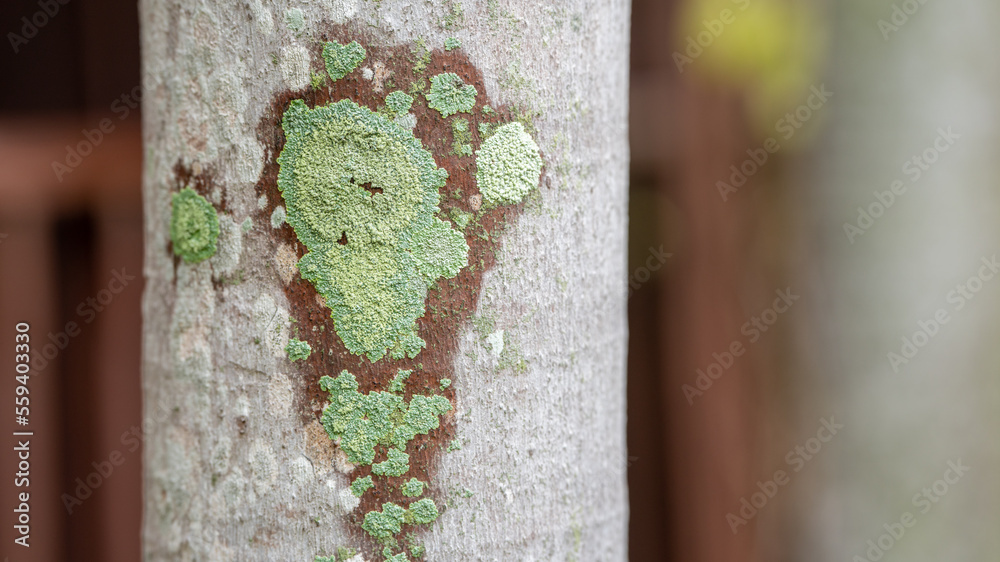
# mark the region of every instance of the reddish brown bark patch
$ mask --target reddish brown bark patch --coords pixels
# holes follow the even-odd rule
[[[440,379],[460,379],[453,366],[460,330],[474,311],[480,292],[483,273],[494,265],[503,226],[520,212],[524,204],[490,209],[480,214],[472,198],[480,193],[476,187],[474,157],[454,154],[451,122],[457,118],[467,119],[474,149],[481,145],[478,123],[504,123],[513,120],[507,107],[493,107],[493,113],[483,113],[487,101],[482,76],[461,50],[445,51],[441,49],[430,50],[430,59],[422,73],[413,72],[420,54],[415,46],[373,46],[364,33],[352,32],[341,26],[322,36],[322,41],[335,41],[344,44],[356,39],[368,52],[359,68],[319,90],[286,91],[277,96],[258,127],[258,138],[266,146],[267,160],[256,193],[267,197],[267,206],[258,213],[258,220],[268,225],[273,210],[284,203],[277,186],[278,166],[276,160],[285,143],[280,119],[292,100],[303,99],[311,108],[347,98],[374,111],[384,105],[385,94],[401,89],[415,97],[411,111],[418,119],[413,133],[450,177],[442,190],[440,219],[449,221],[452,208],[475,215],[465,230],[469,263],[455,278],[439,280],[428,292],[425,315],[417,321],[418,333],[428,344],[414,359],[393,360],[388,354],[376,363],[347,351],[335,330],[334,323],[313,285],[297,275],[284,287],[293,321],[292,336],[308,342],[314,351],[309,359],[295,363],[297,371],[290,376],[300,388],[298,406],[304,427],[321,416],[312,404],[326,405],[330,398],[317,384],[323,375],[335,377],[344,369],[356,375],[361,393],[384,389],[401,368],[415,371],[406,382],[405,398],[409,400],[413,394],[443,394],[455,405],[454,386],[441,390]],[[432,485],[426,495],[434,498],[440,510],[445,508],[445,490],[434,486],[435,464],[455,433],[454,410],[442,417],[441,427],[411,441],[406,450],[410,457],[410,470],[402,477],[373,477],[376,487],[362,495],[361,506],[352,513],[350,531],[359,541],[368,559],[381,550],[360,527],[365,513],[381,510],[386,501],[405,506],[417,498],[406,498],[400,493],[403,482],[413,477]],[[472,112],[445,118],[429,107],[423,94],[429,91],[429,76],[451,71],[479,91]],[[291,244],[300,259],[307,250],[286,222],[275,233],[278,243]],[[326,75],[321,56],[322,42],[312,47],[312,70]],[[371,466],[358,466],[350,475],[351,480],[371,474]],[[377,447],[375,463],[386,459],[386,447]],[[373,68],[374,80],[363,79],[362,67]],[[425,84],[423,93],[413,93],[411,87],[418,80]],[[404,526],[401,537],[420,528]]]

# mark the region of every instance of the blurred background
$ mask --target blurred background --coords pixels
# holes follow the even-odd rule
[[[631,114],[629,419],[630,553],[635,561],[1000,560],[997,430],[1000,426],[997,338],[1000,282],[997,171],[1000,145],[998,4],[990,0],[633,0]],[[4,86],[0,90],[0,327],[12,341],[16,322],[30,319],[43,366],[32,380],[32,490],[32,554],[39,560],[131,561],[139,558],[142,414],[140,410],[139,347],[142,245],[140,98],[137,11],[131,1],[67,1],[32,35],[23,22],[41,9],[39,2],[12,0],[0,5]],[[0,514],[3,553],[13,541],[14,513]],[[3,384],[0,403],[13,401],[13,385]],[[2,480],[0,496],[11,497],[12,481]]]

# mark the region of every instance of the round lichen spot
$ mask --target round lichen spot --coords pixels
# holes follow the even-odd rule
[[[406,512],[405,508],[390,502],[383,504],[382,512],[374,511],[369,512],[365,515],[362,528],[380,542],[385,543],[391,541],[396,534],[400,533]]]
[[[389,351],[394,358],[414,357],[426,344],[417,334],[416,319],[424,315],[427,290],[441,277],[454,277],[467,262],[468,246],[462,234],[435,216],[447,174],[411,133],[384,116],[346,100],[310,110],[302,100],[292,101],[282,120],[287,142],[279,158],[278,186],[288,207],[286,219],[309,252],[297,263],[303,278],[312,282],[330,309],[336,331],[349,351],[377,361]]]
[[[430,91],[427,95],[428,106],[439,111],[444,118],[460,112],[470,112],[474,106],[477,93],[476,87],[469,85],[465,85],[461,79],[454,73],[444,73],[431,77]]]
[[[188,263],[196,263],[215,255],[220,230],[218,217],[215,208],[203,197],[188,186],[172,196],[172,213],[170,231],[174,253]]]
[[[322,54],[328,74],[334,81],[342,78],[357,68],[359,64],[363,61],[366,55],[365,49],[356,41],[352,41],[349,45],[343,45],[338,43],[330,42],[325,43]]]
[[[519,122],[512,122],[497,128],[476,153],[477,184],[487,206],[518,203],[524,196],[538,185],[541,173],[542,163],[538,146]]]
[[[283,206],[279,206],[274,209],[271,215],[270,220],[271,226],[276,229],[280,228],[286,221],[286,211]]]
[[[434,502],[430,498],[425,498],[412,503],[409,508],[408,514],[412,516],[413,522],[417,524],[429,524],[438,518],[439,512]]]
[[[410,480],[404,483],[401,489],[402,494],[407,497],[413,497],[420,496],[423,492],[425,485],[423,482],[415,478],[411,478]]]
[[[461,47],[461,42],[458,38],[452,37],[447,37],[444,43],[445,50],[450,51]]]
[[[400,115],[405,114],[410,111],[414,98],[403,91],[397,90],[387,95],[385,99],[387,108],[395,114]]]
[[[291,338],[285,349],[290,361],[295,361],[308,359],[313,351],[309,343],[295,338]]]
[[[360,478],[358,478],[351,484],[350,489],[353,495],[360,498],[367,490],[372,488],[374,485],[371,475]]]

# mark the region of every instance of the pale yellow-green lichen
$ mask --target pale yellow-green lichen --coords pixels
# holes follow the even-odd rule
[[[349,45],[344,45],[333,42],[327,42],[324,46],[322,54],[328,74],[335,81],[340,79],[357,68],[359,64],[363,61],[366,55],[365,49],[356,41],[352,41]]]
[[[290,361],[295,361],[308,359],[312,353],[312,349],[308,342],[303,341],[296,338],[291,338],[285,349]]]
[[[518,203],[524,196],[538,185],[541,173],[542,163],[537,144],[519,122],[512,122],[497,128],[476,153],[477,184],[487,206]]]
[[[456,113],[471,111],[475,104],[477,91],[474,86],[465,84],[455,73],[442,73],[430,78],[431,86],[430,91],[427,95],[428,106],[439,111],[443,117],[448,117]]]
[[[330,308],[337,333],[351,352],[366,355],[375,362],[389,350],[393,357],[415,356],[426,343],[416,333],[416,319],[424,314],[427,289],[441,277],[453,277],[466,265],[468,247],[462,234],[435,216],[439,209],[439,188],[444,186],[447,175],[411,133],[385,117],[347,100],[309,110],[302,100],[294,100],[282,118],[287,141],[279,159],[278,185],[287,205],[287,220],[308,250],[298,265],[303,277],[313,283]]]
[[[372,488],[374,485],[371,475],[360,478],[358,478],[351,484],[350,489],[353,495],[360,498],[367,490]]]
[[[343,371],[337,378],[323,377],[320,381],[321,388],[330,393],[330,403],[324,410],[321,422],[331,438],[339,441],[350,462],[361,465],[373,464],[376,455],[375,447],[379,445],[388,446],[388,458],[379,473],[393,474],[409,463],[405,452],[406,446],[416,435],[425,434],[439,427],[440,416],[451,410],[451,405],[446,397],[435,395],[413,395],[410,401],[406,402],[400,392],[375,391],[365,394],[359,392],[357,379],[349,371]]]
[[[398,90],[392,92],[386,96],[385,100],[387,108],[396,115],[403,115],[410,111],[414,98],[410,95],[402,91]]]
[[[188,186],[172,196],[172,212],[170,230],[173,252],[188,263],[197,263],[213,256],[216,252],[220,230],[218,216],[214,206]]]
[[[403,484],[401,488],[402,494],[407,497],[416,497],[422,495],[425,485],[423,482],[415,478],[412,478]]]

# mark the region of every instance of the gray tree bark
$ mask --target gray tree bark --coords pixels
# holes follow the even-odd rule
[[[365,34],[371,45],[423,45],[440,51],[447,37],[456,37],[484,80],[479,96],[529,115],[545,166],[537,196],[505,226],[494,267],[485,272],[471,318],[458,329],[450,425],[462,449],[437,453],[430,491],[443,513],[420,537],[429,560],[622,560],[626,558],[625,420],[627,101],[629,8],[626,0],[538,2],[511,0],[433,3],[406,0],[218,3],[194,0],[142,0],[140,9],[143,56],[146,244],[144,322],[145,494],[144,551],[148,560],[307,560],[366,542],[347,464],[317,423],[323,403],[317,380],[305,380],[301,364],[289,362],[284,350],[291,334],[304,330],[286,293],[295,258],[261,211],[278,203],[259,192],[278,154],[266,139],[282,133],[280,127],[262,128],[282,92],[307,89],[318,61],[315,47],[328,38]],[[209,259],[192,265],[176,258],[170,250],[171,195],[193,183],[219,211],[219,250]]]

